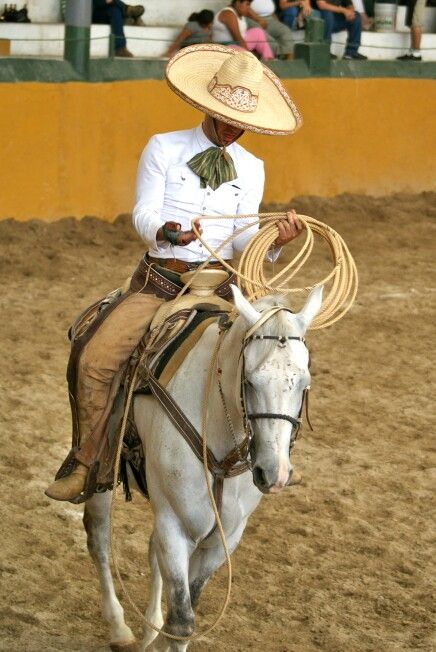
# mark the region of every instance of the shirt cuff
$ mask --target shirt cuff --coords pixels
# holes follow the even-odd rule
[[[165,223],[156,215],[133,214],[133,222],[136,230],[143,241],[152,249],[157,250],[160,246],[164,246],[169,243],[159,241],[159,247],[156,238],[157,232]]]

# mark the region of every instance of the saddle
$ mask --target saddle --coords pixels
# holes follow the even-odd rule
[[[135,374],[136,380],[133,395],[148,395],[156,393],[150,387],[151,380],[161,388],[165,388],[173,377],[188,354],[192,350],[208,327],[215,322],[227,320],[229,310],[223,310],[221,306],[200,303],[173,313],[168,316],[160,327],[153,345],[145,337],[135,352],[136,360],[132,357],[131,363],[120,389],[125,396]],[[140,438],[135,425],[132,402],[129,407],[126,430],[123,439],[119,479],[123,484],[126,500],[131,500],[128,476],[128,467],[132,473],[139,489],[144,496],[148,498],[147,484],[145,470],[145,458]],[[112,414],[120,429],[126,403],[121,402],[118,411]]]
[[[185,284],[190,284],[190,292],[174,300],[165,302],[158,310],[150,326],[127,363],[107,426],[107,437],[112,449],[119,440],[121,426],[126,406],[126,399],[131,383],[135,377],[134,394],[152,394],[149,380],[151,375],[161,387],[166,387],[177,371],[187,355],[197,343],[208,326],[220,320],[226,320],[233,307],[231,303],[213,293],[214,289],[229,277],[226,271],[209,269],[200,271],[191,271],[181,275],[180,280]],[[134,422],[132,401],[127,419],[127,426],[124,435],[119,479],[123,482],[126,499],[130,500],[131,496],[128,481],[128,467],[132,471],[138,486],[144,495],[148,496],[145,474],[145,462],[140,439]],[[81,320],[82,327],[86,329],[88,323],[95,315],[95,311],[104,310],[106,306],[100,303],[90,307]],[[120,295],[120,290],[115,290],[107,300],[111,303]],[[72,333],[73,338],[81,327],[76,325]],[[99,492],[111,486],[106,485],[96,487]]]

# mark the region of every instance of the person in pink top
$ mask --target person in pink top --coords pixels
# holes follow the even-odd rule
[[[216,14],[213,25],[212,38],[213,42],[244,49],[256,53],[265,61],[273,59],[274,55],[268,42],[264,30],[259,27],[248,28],[246,17],[248,14],[252,0],[232,0],[231,4]]]

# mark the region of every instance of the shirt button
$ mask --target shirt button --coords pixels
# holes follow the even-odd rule
[[[205,206],[201,208],[203,209],[201,210],[205,211],[206,210],[206,206]]]
[[[206,194],[209,196],[211,195],[211,194],[209,190]]]

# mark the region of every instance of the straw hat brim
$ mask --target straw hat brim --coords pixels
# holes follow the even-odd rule
[[[276,75],[263,64],[263,75],[260,87],[257,108],[252,112],[242,112],[226,105],[211,95],[208,89],[208,84],[226,59],[235,55],[238,51],[230,47],[214,44],[202,44],[183,48],[167,63],[166,78],[171,89],[184,100],[196,108],[216,118],[241,129],[269,135],[286,135],[291,134],[302,125],[302,119],[296,107]]]

